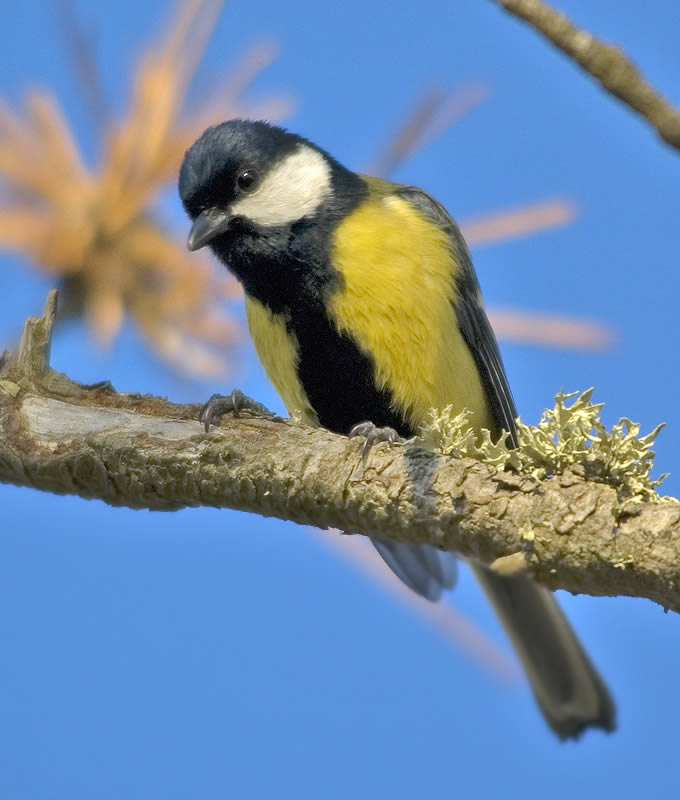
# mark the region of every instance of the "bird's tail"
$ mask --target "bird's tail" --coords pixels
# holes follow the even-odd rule
[[[471,563],[472,568],[504,627],[526,672],[536,699],[548,723],[561,739],[577,737],[588,727],[598,727],[611,732],[616,726],[615,707],[608,688],[591,662],[552,593],[524,576],[502,578],[480,564]]]
[[[442,551],[432,546],[407,544],[385,539],[371,538],[372,543],[382,558],[398,578],[413,591],[435,603],[440,597],[443,590],[454,588],[457,576],[457,559],[453,553]]]

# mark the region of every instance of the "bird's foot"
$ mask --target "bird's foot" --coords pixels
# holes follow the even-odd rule
[[[390,427],[379,427],[370,421],[366,421],[353,426],[349,433],[349,438],[359,437],[363,437],[365,440],[362,450],[362,458],[366,458],[372,447],[376,444],[383,442],[390,444],[402,443],[405,441],[396,430]]]
[[[273,416],[271,411],[261,404],[235,388],[229,395],[213,394],[201,409],[199,420],[204,423],[205,431],[209,432],[211,425],[217,425],[224,414],[231,412],[237,418],[242,410],[247,410],[259,415]]]

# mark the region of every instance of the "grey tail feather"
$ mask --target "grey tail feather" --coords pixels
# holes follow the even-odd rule
[[[588,727],[597,727],[612,732],[616,726],[616,709],[608,688],[591,662],[552,593],[525,577],[500,577],[481,564],[471,563],[472,568],[492,604],[510,639],[525,670],[538,704],[551,728],[561,739],[576,738]]]
[[[454,554],[439,550],[433,546],[407,544],[373,537],[371,541],[382,558],[399,579],[416,593],[433,602],[439,599],[443,590],[453,588],[457,578],[457,560]]]

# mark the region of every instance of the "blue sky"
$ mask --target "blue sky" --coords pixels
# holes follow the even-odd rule
[[[675,784],[679,619],[642,600],[560,597],[618,700],[620,729],[612,736],[591,732],[578,743],[560,744],[548,733],[523,682],[501,682],[304,530],[289,523],[206,509],[167,514],[140,512],[0,485],[0,796],[9,800],[266,797],[401,798],[460,795],[557,798],[654,795]],[[644,125],[529,31],[488,2],[281,2],[233,0],[219,24],[200,76],[207,81],[226,72],[251,41],[268,34],[281,42],[282,57],[258,82],[254,93],[293,92],[299,108],[288,124],[357,169],[371,160],[422,87],[434,80],[452,88],[480,80],[491,87],[490,100],[398,170],[395,179],[424,186],[461,219],[558,196],[576,201],[581,213],[569,227],[474,251],[474,258],[489,305],[568,314],[605,323],[617,331],[617,345],[608,353],[588,354],[503,344],[506,366],[522,418],[534,422],[557,390],[595,389],[609,423],[626,414],[650,430],[659,420],[669,423],[658,442],[657,472],[672,472],[664,491],[680,495],[677,345],[677,219],[680,158]],[[30,84],[52,87],[91,151],[82,113],[50,1],[25,0],[6,9],[0,31],[0,95],[16,103]],[[597,34],[623,45],[663,93],[680,105],[679,5],[672,0],[639,6],[612,1],[561,0],[560,7]],[[53,346],[53,366],[82,381],[111,378],[117,387],[198,401],[225,387],[180,379],[159,364],[129,328],[110,353],[99,352],[74,325],[60,333]],[[135,52],[158,28],[171,3],[79,3],[83,18],[98,31],[101,62],[111,97],[122,108]],[[47,284],[14,258],[0,253],[0,343],[10,343],[25,316],[42,308]],[[450,601],[507,650],[502,634],[467,572]],[[273,408],[282,408],[247,347],[232,381]],[[178,226],[185,224],[175,199],[168,203]]]

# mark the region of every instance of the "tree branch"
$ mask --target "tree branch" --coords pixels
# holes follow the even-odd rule
[[[56,308],[56,292],[51,293],[42,319],[28,319],[17,355],[0,360],[0,481],[60,494],[72,494],[134,508],[173,510],[189,506],[227,507],[326,528],[331,527],[404,541],[427,543],[490,563],[503,572],[527,569],[545,586],[594,595],[629,595],[647,598],[680,612],[680,503],[638,504],[620,508],[614,488],[588,480],[580,467],[540,483],[529,477],[499,472],[478,461],[445,457],[414,446],[375,446],[364,460],[361,442],[273,417],[243,415],[225,419],[219,428],[206,434],[197,420],[198,405],[177,405],[158,397],[116,393],[108,383],[85,387],[50,369],[48,362],[50,334]]]
[[[585,71],[598,80],[605,89],[643,117],[655,128],[662,139],[676,149],[680,151],[680,112],[647,83],[625,53],[617,47],[600,42],[588,32],[575,26],[567,17],[539,0],[493,0],[507,11],[526,22],[579,64]]]

